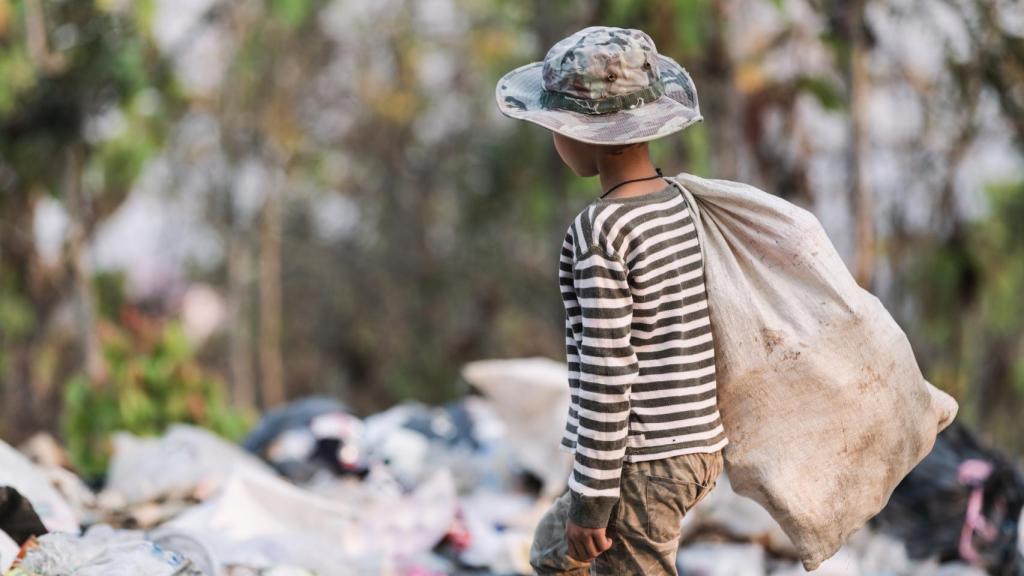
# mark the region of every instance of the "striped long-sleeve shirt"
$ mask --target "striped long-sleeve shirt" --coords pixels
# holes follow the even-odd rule
[[[565,327],[571,401],[562,447],[575,454],[569,485],[571,492],[570,518],[578,525],[604,529],[618,496],[622,462],[658,459],[687,453],[720,451],[728,442],[717,407],[714,350],[705,290],[702,256],[693,219],[681,191],[672,184],[658,192],[639,196],[597,199],[586,206],[569,226],[560,255],[559,282],[566,312]]]

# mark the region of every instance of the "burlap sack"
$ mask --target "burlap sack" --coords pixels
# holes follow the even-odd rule
[[[937,433],[954,419],[958,406],[954,399],[924,380],[907,338],[876,297],[857,285],[814,214],[751,186],[724,180],[710,180],[683,173],[674,177],[694,213],[705,259],[705,271],[717,358],[719,406],[730,443],[725,450],[726,471],[735,491],[762,504],[791,538],[806,569],[811,571],[840,548],[847,537],[883,508],[897,484],[931,450]]]

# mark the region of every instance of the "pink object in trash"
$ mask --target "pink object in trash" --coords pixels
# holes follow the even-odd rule
[[[977,532],[985,541],[990,542],[996,537],[997,533],[995,527],[988,523],[982,512],[984,492],[984,483],[991,474],[993,468],[991,463],[978,459],[968,459],[961,463],[958,469],[958,481],[962,484],[971,488],[967,509],[959,543],[959,553],[962,558],[969,563],[976,564],[980,563],[980,557],[973,545],[973,535]]]

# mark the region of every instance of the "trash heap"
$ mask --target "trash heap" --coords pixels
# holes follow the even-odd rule
[[[112,437],[113,455],[102,489],[94,492],[69,470],[60,446],[49,436],[36,436],[17,451],[0,441],[0,574],[7,576],[223,576],[529,574],[528,555],[533,529],[552,500],[564,491],[571,461],[557,448],[568,402],[564,364],[536,358],[474,362],[462,374],[475,392],[441,408],[408,402],[361,420],[337,400],[309,397],[268,413],[240,446],[199,428],[175,424],[158,439],[119,434]],[[935,450],[895,491],[887,508],[814,573],[828,575],[1024,575],[1020,530],[1024,480],[1013,464],[980,445],[967,431],[956,425],[939,437]],[[782,576],[804,573],[790,541],[762,507],[732,491],[724,474],[713,492],[686,517],[678,563],[680,574]]]

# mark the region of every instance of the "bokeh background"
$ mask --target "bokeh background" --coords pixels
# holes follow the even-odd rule
[[[814,211],[860,283],[877,294],[907,332],[926,376],[961,402],[960,418],[993,446],[1019,460],[1024,450],[1024,4],[1010,0],[664,0],[659,1],[339,0],[0,0],[0,436],[14,444],[41,430],[59,435],[80,471],[102,471],[109,430],[159,433],[172,421],[194,422],[239,439],[263,410],[309,394],[330,394],[365,416],[409,398],[438,404],[466,393],[458,368],[471,359],[541,356],[564,360],[562,307],[556,277],[558,249],[571,216],[601,192],[596,179],[579,179],[560,163],[545,129],[502,117],[494,106],[494,84],[506,70],[540,58],[555,41],[592,23],[641,28],[692,73],[706,121],[651,146],[662,170],[746,181]]]

